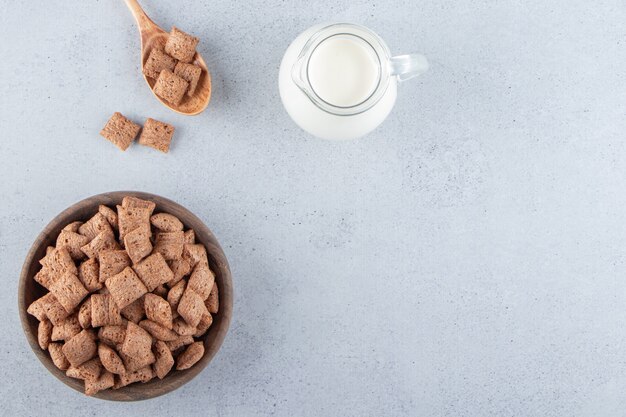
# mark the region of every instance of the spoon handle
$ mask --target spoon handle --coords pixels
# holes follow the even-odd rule
[[[124,0],[126,4],[131,11],[138,25],[140,32],[146,32],[154,29],[157,25],[149,18],[140,5],[137,0]]]

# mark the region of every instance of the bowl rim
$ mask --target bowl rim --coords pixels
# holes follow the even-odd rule
[[[45,252],[46,242],[55,241],[62,228],[73,221],[86,219],[77,217],[80,210],[95,207],[87,219],[97,213],[97,207],[101,204],[107,205],[120,204],[123,196],[132,196],[152,201],[157,204],[155,212],[159,212],[159,205],[169,206],[162,211],[176,215],[187,228],[193,228],[197,242],[206,246],[210,265],[219,283],[220,308],[209,331],[204,336],[205,354],[194,366],[187,370],[177,371],[161,380],[155,378],[144,384],[134,384],[115,390],[109,389],[99,392],[91,397],[113,401],[137,401],[151,399],[174,391],[193,379],[209,364],[221,347],[228,331],[232,319],[233,305],[233,295],[232,274],[225,254],[215,236],[199,217],[183,206],[165,197],[150,193],[138,191],[113,191],[94,195],[81,200],[71,205],[55,216],[36,237],[26,256],[20,273],[18,289],[18,309],[24,334],[34,354],[49,372],[66,385],[84,394],[83,381],[69,377],[54,365],[48,353],[39,347],[36,331],[32,330],[40,321],[26,312],[29,304],[26,299],[27,281],[33,279],[32,269],[33,262],[39,266],[37,253]],[[35,282],[35,288],[39,287],[47,291]]]

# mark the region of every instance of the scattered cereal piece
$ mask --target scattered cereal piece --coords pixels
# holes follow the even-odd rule
[[[58,237],[56,241],[56,248],[66,248],[70,254],[71,258],[75,260],[82,260],[85,256],[81,249],[81,247],[89,243],[89,238],[81,234],[69,231],[62,230]]]
[[[168,293],[167,300],[171,307],[173,311],[177,311],[178,306],[185,289],[186,283],[184,280],[182,280],[172,287]]]
[[[193,336],[197,338],[200,337],[206,333],[212,324],[213,322],[213,318],[210,313],[205,313],[202,317],[200,321],[197,326],[196,331]]]
[[[82,247],[81,250],[90,258],[98,258],[100,253],[103,251],[119,249],[119,245],[116,240],[113,231],[111,229],[100,232],[95,238],[93,238],[89,244]]]
[[[172,57],[182,62],[189,63],[193,60],[196,52],[196,48],[199,42],[199,39],[184,32],[173,26],[172,29],[165,45],[165,52]]]
[[[62,352],[72,366],[77,367],[96,356],[97,348],[92,335],[89,330],[83,330],[73,337],[63,345]]]
[[[151,334],[155,339],[163,341],[172,341],[177,339],[179,335],[174,331],[163,326],[153,321],[149,320],[143,320],[138,325]]]
[[[105,284],[118,307],[118,308],[122,309],[149,291],[139,278],[132,268],[126,267],[123,271],[107,279]]]
[[[142,145],[151,147],[165,153],[169,152],[170,143],[175,129],[172,125],[150,118],[148,118],[145,123],[141,134],[137,142]]]
[[[97,258],[91,258],[86,261],[82,262],[79,266],[78,271],[78,275],[79,279],[84,286],[89,292],[93,292],[98,290],[102,288],[102,284],[99,279],[99,267]]]
[[[91,297],[91,325],[94,327],[98,327],[112,325],[121,325],[124,323],[119,310],[111,295],[112,294],[93,294]]]
[[[113,231],[108,221],[105,216],[100,213],[96,213],[93,217],[79,227],[78,232],[86,237],[90,240],[94,239],[99,233],[106,231]]]
[[[202,342],[195,342],[190,345],[186,349],[177,359],[177,364],[176,369],[181,370],[188,369],[201,359],[204,354],[204,346]]]
[[[156,79],[159,75],[161,71],[166,69],[172,71],[173,71],[176,65],[176,59],[175,59],[168,55],[162,50],[158,48],[152,48],[148,57],[143,67],[143,73],[148,77]]]
[[[152,251],[152,244],[150,239],[150,235],[145,228],[139,227],[132,231],[127,233],[124,238],[124,242],[126,250],[133,264],[140,262],[145,257],[149,255]]]
[[[158,229],[163,232],[168,232],[183,231],[183,225],[181,221],[176,217],[170,214],[166,213],[158,213],[151,216],[150,220],[152,225]]]
[[[118,221],[116,212],[109,207],[105,205],[99,205],[98,212],[104,216],[109,224],[114,230],[118,230]]]
[[[78,313],[78,319],[80,326],[84,329],[91,328],[91,296],[82,303]]]
[[[58,301],[68,313],[72,312],[80,303],[84,297],[88,294],[88,292],[74,273],[70,272],[66,272],[50,286],[50,292],[55,296]]]
[[[150,292],[160,285],[169,281],[173,278],[173,274],[161,253],[155,253],[145,259],[138,264],[134,266],[134,270]]]
[[[39,345],[43,350],[47,350],[51,340],[52,333],[53,327],[52,323],[48,320],[44,318],[38,325],[38,341]]]
[[[177,231],[173,232],[160,232],[156,234],[156,239],[153,251],[161,253],[166,260],[173,260],[180,259],[183,253],[184,239],[184,233],[181,231]]]
[[[180,77],[186,80],[189,84],[187,91],[187,96],[193,96],[198,82],[201,75],[202,69],[198,66],[189,63],[179,62],[174,69],[174,73]]]
[[[213,287],[210,294],[208,298],[205,302],[205,304],[209,312],[215,314],[218,312],[219,306],[219,292],[217,283],[214,283]]]
[[[142,296],[121,310],[122,315],[128,320],[136,324],[143,319],[145,315],[144,306],[144,297]]]
[[[114,346],[122,344],[125,338],[126,326],[104,326],[99,329],[98,335],[99,340],[109,345]]]
[[[77,334],[82,330],[76,314],[73,314],[65,319],[62,323],[53,327],[52,331],[51,340],[55,342],[61,340],[65,341],[70,339]]]
[[[194,291],[188,287],[187,287],[180,300],[177,310],[186,322],[196,328],[202,317],[202,315],[208,313],[207,309],[202,298]]]
[[[58,343],[50,343],[48,346],[48,350],[50,354],[52,360],[56,367],[61,370],[66,370],[69,368],[70,364],[64,354],[62,350],[64,344]]]
[[[172,317],[170,304],[166,300],[159,296],[154,294],[149,293],[144,296],[144,307],[147,318],[169,329],[172,329]]]
[[[163,70],[159,75],[153,89],[154,93],[168,102],[174,105],[178,105],[184,96],[189,84],[186,80],[176,75],[171,71],[167,70]]]
[[[89,396],[94,395],[100,391],[110,388],[114,387],[114,377],[112,373],[108,371],[103,371],[97,380],[85,380],[85,394]]]
[[[126,371],[122,360],[115,350],[105,344],[101,343],[98,346],[98,355],[103,366],[106,370],[112,373],[117,374],[124,374]]]
[[[164,342],[159,340],[155,345],[155,351],[156,361],[154,365],[154,370],[156,375],[159,379],[163,379],[170,371],[174,364],[174,360],[172,356],[171,352],[167,346]]]
[[[123,151],[124,151],[128,148],[139,132],[141,126],[134,123],[125,117],[120,112],[115,112],[108,121],[105,126],[100,132],[100,135],[107,139]]]
[[[201,262],[196,265],[189,279],[188,283],[188,287],[194,290],[204,301],[208,298],[213,286],[215,279],[214,275],[207,263]]]
[[[107,250],[101,252],[99,256],[99,261],[100,265],[99,272],[99,282],[105,282],[108,278],[118,274],[131,264],[128,254],[123,250]]]

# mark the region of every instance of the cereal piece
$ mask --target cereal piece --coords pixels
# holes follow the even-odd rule
[[[78,319],[80,326],[84,329],[91,327],[91,296],[83,302],[79,310],[78,315]]]
[[[148,234],[145,228],[139,227],[132,231],[127,233],[124,238],[124,245],[133,264],[140,262],[145,257],[149,255],[152,251],[152,245],[149,232]]]
[[[174,73],[180,77],[186,80],[189,84],[187,91],[187,96],[193,96],[198,82],[201,75],[202,70],[199,66],[182,62],[179,62],[174,69]]]
[[[208,265],[208,261],[206,249],[203,244],[183,244],[183,259],[185,259],[194,267],[200,262],[206,262]]]
[[[186,283],[184,280],[182,280],[172,287],[168,293],[167,300],[171,307],[173,311],[177,311],[178,306],[185,289]]]
[[[81,250],[90,258],[98,258],[100,253],[104,251],[111,250],[119,249],[119,245],[116,240],[113,231],[110,229],[101,232],[94,238],[91,241],[88,245],[81,247]]]
[[[74,273],[70,272],[66,272],[50,286],[50,291],[68,313],[72,312],[80,303],[84,297],[88,294],[88,292]]]
[[[167,70],[163,70],[159,75],[153,89],[154,93],[166,101],[174,105],[178,105],[184,96],[189,84],[186,80],[176,75],[171,71]]]
[[[78,232],[86,237],[90,240],[94,239],[99,233],[106,231],[112,231],[111,227],[105,216],[100,213],[96,213],[94,216],[85,223],[79,227]]]
[[[119,234],[120,240],[124,241],[125,235],[140,227],[144,228],[145,232],[150,236],[150,217],[152,210],[145,207],[129,207],[117,206],[118,221],[119,227]]]
[[[168,289],[162,284],[160,285],[154,289],[153,294],[157,295],[162,298],[166,298],[168,291]]]
[[[178,259],[176,260],[168,261],[168,265],[172,271],[174,275],[173,279],[167,282],[168,287],[173,287],[187,275],[192,271],[192,267],[188,260],[184,259]]]
[[[89,380],[91,381],[95,380],[99,377],[102,370],[102,364],[99,358],[95,357],[79,366],[71,366],[67,370],[66,375],[73,378],[80,379],[87,381]]]
[[[196,331],[196,327],[189,324],[185,322],[184,318],[179,317],[173,321],[173,329],[178,335],[183,336],[193,336]]]
[[[47,346],[52,360],[54,364],[58,369],[62,370],[66,370],[69,368],[70,364],[64,354],[62,350],[63,346],[61,343],[51,343]]]
[[[155,253],[145,259],[138,264],[134,266],[134,270],[150,292],[160,285],[169,281],[173,278],[173,274],[166,262],[163,256],[159,253]]]
[[[115,112],[108,121],[102,130],[100,131],[100,135],[107,139],[123,151],[124,151],[128,148],[139,132],[141,126],[134,123],[125,117],[120,112]]]
[[[147,293],[144,298],[144,306],[147,318],[169,329],[172,329],[172,320],[171,307],[167,301],[158,295]]]
[[[168,55],[162,50],[157,48],[152,48],[148,57],[143,67],[143,73],[148,77],[156,79],[159,75],[161,71],[165,69],[173,71],[176,65],[176,59],[175,59]]]
[[[114,210],[109,207],[105,205],[99,205],[98,212],[104,216],[109,224],[114,230],[118,230],[118,221],[117,214]]]
[[[97,349],[93,336],[89,330],[83,330],[73,337],[63,345],[62,352],[72,366],[77,367],[83,363],[91,359],[96,355]]]
[[[78,271],[78,275],[79,279],[83,285],[89,292],[93,292],[98,290],[102,288],[102,284],[99,279],[99,270],[98,259],[92,258],[85,261],[79,265]]]
[[[39,284],[49,290],[50,285],[52,284],[57,276],[53,274],[50,268],[44,267],[38,271],[33,278]]]
[[[184,32],[173,26],[165,45],[165,52],[172,57],[182,62],[187,63],[192,62],[196,52],[196,47],[199,42],[199,39]]]
[[[157,204],[151,201],[142,199],[132,196],[125,196],[122,200],[122,207],[127,208],[140,208],[149,209],[148,221],[154,210]]]
[[[118,389],[128,385],[136,382],[140,382],[144,383],[147,382],[155,376],[150,366],[145,366],[141,368],[134,371],[130,371],[124,374],[119,376],[119,380],[113,385],[113,389]]]
[[[75,260],[82,260],[85,256],[81,249],[81,247],[89,243],[89,238],[78,233],[62,230],[59,235],[56,241],[56,248],[66,248],[70,254],[71,258]]]
[[[124,374],[126,371],[122,360],[115,350],[105,344],[101,343],[98,346],[98,355],[101,362],[104,368],[108,371],[115,374]]]
[[[70,339],[77,334],[82,330],[76,314],[73,314],[65,319],[62,323],[53,327],[51,336],[51,340],[56,342],[61,340],[65,341]]]
[[[171,341],[175,340],[180,336],[176,332],[161,325],[153,321],[149,320],[143,320],[138,325],[151,334],[155,339],[163,341]]]
[[[196,331],[193,336],[197,338],[198,338],[205,334],[213,323],[213,319],[210,313],[205,313],[202,317],[196,329]]]
[[[155,354],[156,360],[154,366],[153,365],[156,376],[160,379],[163,379],[170,371],[174,364],[174,360],[172,356],[171,352],[167,346],[164,342],[159,340],[155,345]]]
[[[111,295],[112,294],[93,294],[91,297],[91,325],[94,327],[98,327],[112,325],[121,325],[124,323],[119,310]]]
[[[45,299],[43,305],[46,317],[51,321],[53,325],[59,325],[70,315],[52,293],[49,293],[42,297],[42,299]]]
[[[154,119],[148,118],[145,123],[141,134],[137,142],[142,145],[151,147],[165,153],[169,151],[170,144],[175,128],[171,125]]]
[[[218,312],[219,308],[219,292],[217,283],[215,282],[207,300],[206,299],[205,304],[209,312],[214,314]]]
[[[202,342],[193,342],[177,359],[177,364],[176,369],[181,370],[188,369],[200,360],[204,354],[204,346]]]
[[[41,321],[46,319],[45,305],[48,301],[45,297],[54,297],[49,293],[44,296],[32,302],[27,309],[27,313],[37,318],[37,320]]]
[[[105,282],[108,278],[118,274],[131,264],[128,254],[123,250],[107,250],[101,252],[99,256],[100,269],[99,270],[99,278],[100,282]]]
[[[122,346],[118,346],[118,350],[119,354],[123,361],[127,373],[134,372],[146,366],[148,366],[154,363],[156,359],[152,351],[148,351],[151,352],[141,357],[132,357],[127,355],[121,350]]]
[[[202,317],[202,315],[208,313],[207,309],[202,298],[194,291],[187,286],[179,303],[177,310],[186,322],[196,328]]]
[[[75,221],[65,226],[62,230],[76,233],[79,233],[79,229],[81,225],[82,227],[83,222],[79,221]]]
[[[143,295],[148,291],[146,287],[135,273],[132,268],[126,267],[123,271],[107,279],[105,284],[119,309],[122,309]]]
[[[201,262],[196,265],[189,279],[188,283],[188,287],[194,290],[204,301],[208,298],[213,286],[215,279],[214,275],[207,263]]]
[[[125,338],[121,350],[124,354],[135,359],[150,358],[153,354],[151,350],[152,340],[152,336],[145,330],[141,327],[131,322],[129,322],[127,326]]]
[[[56,248],[43,258],[40,262],[43,266],[42,270],[34,277],[35,280],[47,289],[66,272],[70,272],[76,274],[78,273],[76,266],[69,252],[66,248]]]
[[[181,231],[177,231],[173,232],[160,232],[156,234],[156,239],[153,251],[161,253],[166,260],[173,260],[180,259],[183,253],[184,239],[184,233]]]
[[[184,243],[187,244],[195,244],[195,233],[193,229],[190,229],[184,232]]]
[[[115,346],[123,343],[125,338],[126,328],[125,326],[104,326],[99,329],[98,333],[98,337],[100,341],[106,343],[111,346]]]
[[[145,315],[144,306],[144,297],[142,296],[121,310],[122,315],[128,320],[136,324],[143,319]]]
[[[52,335],[53,327],[52,323],[48,320],[44,318],[38,325],[38,341],[39,345],[43,350],[47,350],[50,343]]]
[[[167,341],[166,344],[169,349],[173,352],[184,346],[188,345],[194,342],[194,340],[192,336],[180,336],[180,337],[173,341]]]
[[[85,380],[85,394],[89,396],[94,395],[100,391],[110,388],[114,386],[114,377],[112,373],[108,371],[103,371],[97,380]]]
[[[159,213],[151,216],[150,220],[152,225],[158,229],[163,232],[174,232],[183,230],[183,225],[181,221],[173,215],[166,213]]]

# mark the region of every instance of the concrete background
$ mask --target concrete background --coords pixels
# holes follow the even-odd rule
[[[0,416],[56,415],[215,416],[277,415],[282,416],[551,416],[626,415],[626,6],[623,1],[391,1],[184,1],[143,1],[148,14],[165,27],[175,24],[203,38],[200,48],[213,74],[214,93],[209,109],[199,117],[180,117],[156,102],[139,72],[139,39],[133,19],[122,1],[1,2],[0,23],[1,50],[0,229],[0,335]],[[21,262],[36,235],[53,216],[74,202],[96,193],[124,189],[144,190],[172,198],[199,215],[218,236],[230,260],[236,287],[235,319],[221,352],[202,374],[180,390],[159,399],[133,404],[110,403],[88,398],[65,387],[45,371],[27,345],[17,316],[16,291]],[[277,68],[287,44],[310,24],[334,20],[358,22],[377,30],[395,53],[422,52],[430,58],[431,72],[401,86],[395,111],[377,131],[360,141],[334,143],[318,140],[298,130],[282,109],[277,88]],[[136,145],[123,154],[97,134],[114,110],[141,121],[150,116],[175,124],[177,129],[170,155]]]

